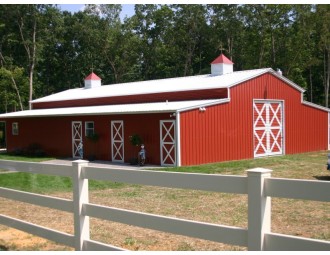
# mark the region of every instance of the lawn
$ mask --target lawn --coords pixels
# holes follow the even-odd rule
[[[247,228],[247,196],[199,191],[175,189],[94,181],[90,181],[90,202],[103,205],[169,216],[208,222]],[[244,250],[245,248],[164,233],[111,222],[103,221],[91,218],[91,237],[96,240],[133,250]],[[317,152],[295,155],[291,155],[220,163],[189,167],[156,169],[154,170],[223,174],[246,175],[245,170],[257,167],[273,169],[272,176],[276,177],[317,180],[330,180],[330,172],[326,170],[327,152]],[[330,204],[326,203],[300,200],[282,199],[272,198],[272,232],[321,239],[330,241]],[[73,234],[73,219],[71,214],[59,211],[4,199],[0,199],[0,213]],[[42,175],[35,175],[24,173],[13,173],[9,174],[0,174],[0,186],[53,195],[72,199],[71,180],[63,177],[53,177]],[[4,226],[0,226],[0,246],[7,247],[11,250],[68,250],[69,248],[30,235],[24,236]],[[8,241],[10,235],[17,236]]]
[[[0,153],[0,160],[8,160],[23,161],[36,162],[40,162],[53,159],[55,158],[47,157],[34,157],[18,156],[12,155],[5,153]]]

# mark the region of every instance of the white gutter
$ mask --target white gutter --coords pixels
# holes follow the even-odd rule
[[[215,101],[211,103],[208,103],[197,105],[190,107],[183,108],[179,109],[175,112],[179,113],[177,112],[183,112],[196,109],[203,107],[207,107],[211,106],[225,103],[229,103],[230,102],[230,98],[226,98],[224,99],[220,99]]]
[[[321,110],[328,112],[330,112],[330,109],[316,104],[306,101],[303,100],[303,93],[302,96],[302,104],[315,108]]]
[[[180,140],[181,136],[180,119],[180,112],[178,111],[176,111],[176,143],[176,166],[179,167],[181,166],[181,142]]]

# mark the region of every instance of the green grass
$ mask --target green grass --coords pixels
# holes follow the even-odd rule
[[[160,170],[180,172],[202,173],[207,174],[222,174],[245,175],[245,171],[249,169],[256,168],[267,168],[272,170],[278,174],[284,171],[292,171],[306,169],[311,169],[318,170],[324,174],[330,173],[329,171],[324,171],[326,167],[327,159],[327,151],[322,151],[320,152],[316,152],[281,156],[277,156],[253,159],[241,160],[226,162],[208,164],[195,166],[183,167],[179,167],[160,169]],[[294,177],[290,176],[290,178],[300,178],[299,173]]]
[[[72,191],[72,182],[71,178],[67,177],[53,176],[38,174],[34,174],[19,172],[15,173],[5,174],[0,174],[0,187],[4,187],[9,188],[16,189],[24,191],[43,194],[57,192],[68,192]],[[89,186],[90,190],[100,190],[112,188],[112,189],[117,188],[124,186],[124,184],[120,183],[105,181],[101,181],[89,180]]]
[[[72,191],[72,182],[71,178],[67,177],[54,176],[38,174],[33,174],[22,172],[17,172],[13,173],[5,174],[0,174],[0,187],[4,187],[9,188],[16,189],[29,192],[38,193],[67,192]],[[0,160],[26,161],[27,162],[40,162],[54,159],[55,158],[43,157],[36,157],[14,156],[3,153],[0,156]],[[124,184],[120,183],[105,181],[98,181],[90,180],[89,183],[90,190],[99,190],[111,188],[121,188]],[[0,170],[0,172],[4,170]]]
[[[315,176],[330,176],[330,172],[325,170],[325,166],[327,161],[327,152],[323,152],[319,152],[290,155],[264,158],[244,160],[218,163],[187,167],[176,167],[172,168],[154,169],[160,171],[166,171],[185,172],[211,174],[226,174],[245,175],[245,170],[258,167],[273,169],[272,176],[288,178],[311,179],[315,179]],[[72,191],[72,183],[71,178],[18,172],[7,174],[0,174],[0,186],[10,188],[31,192],[43,193],[62,192]],[[112,188],[120,188],[125,186],[125,184],[106,181],[98,181],[90,180],[89,185],[91,190],[100,190]],[[46,160],[50,158],[40,158],[18,157],[5,154],[0,154],[0,159],[13,160],[40,162]],[[124,195],[128,196],[136,196],[137,194],[133,193]],[[305,172],[305,175],[300,174]]]
[[[34,157],[18,156],[10,155],[6,153],[0,153],[0,160],[6,160],[21,161],[36,162],[40,162],[48,160],[51,160],[55,158],[47,157]]]

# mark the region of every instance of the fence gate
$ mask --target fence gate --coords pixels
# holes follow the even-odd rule
[[[176,147],[175,124],[175,120],[161,120],[160,123],[160,141],[161,161],[161,165],[166,166],[175,166],[176,164]]]
[[[124,162],[124,130],[123,121],[111,121],[111,141],[112,157],[112,161],[115,162]]]
[[[72,157],[76,159],[79,158],[83,158],[83,152],[82,133],[82,122],[78,121],[74,121],[73,123],[72,121]]]
[[[280,101],[274,101],[256,100],[253,105],[254,131],[254,157],[257,157],[283,154],[283,103]]]

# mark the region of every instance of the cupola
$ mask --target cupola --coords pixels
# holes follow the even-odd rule
[[[228,74],[233,72],[233,65],[234,63],[230,60],[223,54],[222,54],[216,58],[211,64],[211,75],[219,75]]]
[[[96,75],[96,74],[92,72],[91,74],[86,77],[84,81],[85,87],[85,89],[95,88],[96,87],[100,87],[101,85],[101,78]]]

